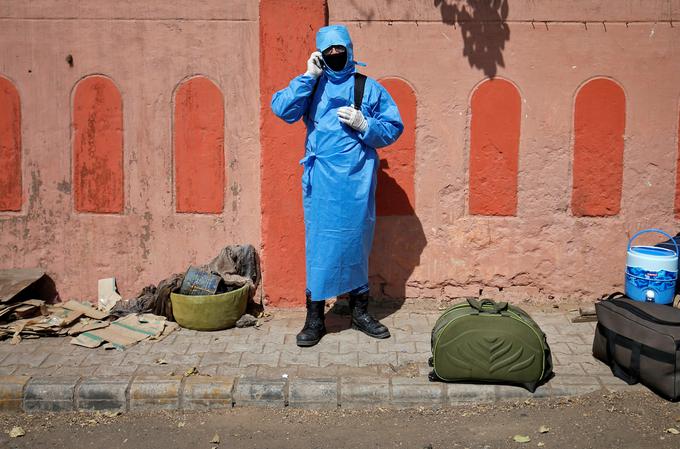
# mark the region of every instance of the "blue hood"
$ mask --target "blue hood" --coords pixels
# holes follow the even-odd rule
[[[331,25],[319,29],[317,33],[316,40],[317,50],[321,52],[334,45],[343,45],[347,50],[347,62],[343,70],[339,71],[334,71],[326,66],[324,68],[325,75],[333,82],[341,82],[345,80],[356,71],[355,66],[357,63],[354,61],[353,46],[348,29],[343,25]]]

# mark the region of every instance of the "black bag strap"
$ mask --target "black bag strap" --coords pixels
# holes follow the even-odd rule
[[[361,111],[361,105],[362,105],[365,87],[367,77],[360,73],[356,72],[354,75],[355,84],[354,87],[354,108]]]
[[[613,374],[617,377],[623,380],[630,385],[639,383],[640,367],[640,358],[642,346],[639,342],[630,341],[631,356],[629,365],[631,369],[627,370],[619,365],[615,357],[615,348],[620,338],[619,334],[603,326],[601,326],[607,340],[606,351],[608,361]]]
[[[676,318],[676,320],[667,320],[659,318],[649,313],[641,308],[627,302],[619,301],[615,299],[611,303],[624,309],[641,318],[656,324],[667,326],[680,326],[680,321],[677,320],[676,314],[671,315],[671,318]],[[669,312],[673,312],[673,309],[669,307]],[[662,305],[662,307],[667,307],[669,306]],[[642,304],[648,304],[646,303],[639,303]]]
[[[637,383],[640,377],[640,360],[642,345],[640,342],[633,342],[630,361],[630,374],[632,379]]]
[[[620,292],[616,292],[609,294],[606,298],[600,299],[603,301],[609,301],[609,300],[621,298],[626,296],[624,293]]]
[[[643,302],[633,301],[624,294],[619,292],[614,292],[601,301],[607,301],[614,305],[623,309],[643,319],[660,325],[671,326],[680,326],[680,311],[674,308],[659,304],[654,304]]]

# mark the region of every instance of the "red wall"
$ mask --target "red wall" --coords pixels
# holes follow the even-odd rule
[[[678,113],[678,120],[677,143],[677,153],[676,176],[676,180],[675,203],[675,217],[680,220],[680,113]]]
[[[517,215],[517,181],[521,112],[521,101],[519,93],[512,83],[501,79],[484,81],[473,93],[470,106],[471,111],[470,140],[470,157],[469,180],[470,187],[469,210],[471,214],[509,216]]]
[[[221,91],[213,82],[202,76],[198,76],[181,83],[175,95],[174,126],[173,130],[176,206],[176,212],[213,213],[221,213],[224,206],[225,175],[224,158],[224,103]]]
[[[20,211],[22,206],[21,141],[21,114],[19,94],[11,82],[0,76],[0,207],[0,211]]]
[[[398,106],[404,125],[404,131],[396,143],[384,149],[379,151],[381,161],[376,194],[376,212],[378,216],[409,215],[415,215],[415,186],[416,128],[416,108],[417,101],[415,93],[410,85],[404,81],[396,78],[385,78],[379,81],[388,91]]]
[[[625,94],[619,85],[609,79],[594,79],[586,83],[577,93],[574,111],[574,141],[572,213],[578,216],[609,216],[618,214],[620,210],[623,175],[623,155],[626,112],[625,107]]]
[[[260,5],[260,37],[261,151],[261,198],[263,274],[267,296],[271,303],[279,305],[304,303],[305,279],[304,230],[300,178],[302,171],[298,162],[304,155],[305,128],[301,121],[293,125],[286,124],[272,113],[270,103],[273,93],[285,87],[293,77],[304,73],[309,55],[315,48],[316,30],[327,23],[326,1],[320,0],[291,1],[286,0],[261,0]]]
[[[94,75],[87,77],[77,84],[73,102],[73,171],[75,202],[75,209],[80,212],[109,213],[121,213],[123,209],[123,117],[121,96],[117,88],[111,80],[104,76]]]

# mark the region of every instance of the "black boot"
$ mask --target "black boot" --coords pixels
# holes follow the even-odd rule
[[[301,332],[297,334],[296,340],[299,347],[307,347],[316,345],[326,333],[326,330],[324,322],[324,313],[325,301],[312,301],[309,295],[306,299],[306,309],[307,311],[305,324]]]
[[[368,306],[369,296],[368,292],[360,295],[350,295],[349,301],[351,313],[351,318],[352,328],[359,330],[372,337],[382,339],[390,337],[390,333],[387,327],[382,324],[370,315],[367,310]]]

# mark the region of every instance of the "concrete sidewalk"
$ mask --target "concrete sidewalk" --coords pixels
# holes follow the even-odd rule
[[[295,346],[295,336],[304,321],[304,310],[274,310],[272,319],[258,328],[233,329],[216,332],[200,332],[181,329],[160,342],[143,342],[125,351],[83,348],[69,344],[69,338],[42,338],[11,345],[8,340],[0,343],[0,410],[12,411],[66,410],[186,409],[250,405],[308,407],[435,406],[473,402],[579,395],[601,389],[633,389],[611,375],[609,369],[591,356],[594,323],[572,324],[565,310],[526,308],[546,333],[552,350],[556,376],[533,394],[517,387],[435,383],[429,382],[427,361],[430,355],[430,332],[441,311],[433,308],[426,310],[414,303],[398,307],[379,307],[374,312],[391,330],[392,338],[384,340],[375,340],[349,328],[349,316],[332,313],[327,314],[328,335],[315,347],[302,349]],[[191,370],[199,373],[186,376]]]

